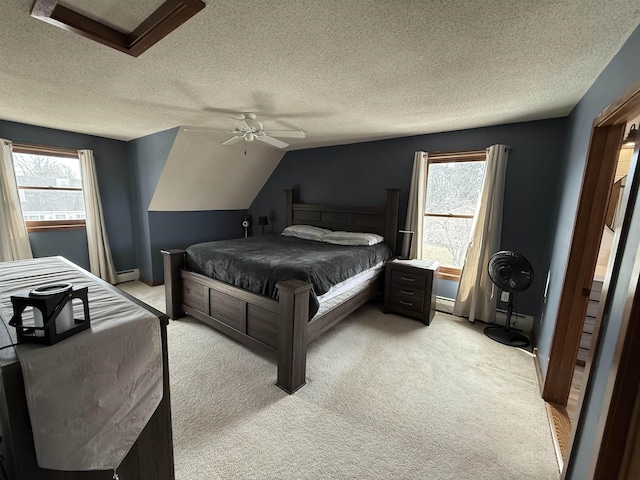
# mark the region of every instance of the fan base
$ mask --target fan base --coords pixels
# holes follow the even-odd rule
[[[516,347],[528,347],[530,343],[529,339],[523,334],[512,329],[508,330],[501,326],[489,326],[484,329],[484,334],[493,340],[506,345]]]

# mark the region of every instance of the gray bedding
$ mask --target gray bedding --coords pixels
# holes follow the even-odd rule
[[[289,279],[297,279],[311,283],[313,287],[310,297],[310,319],[314,316],[320,306],[316,296],[324,294],[333,286],[391,257],[391,249],[385,244],[370,246],[343,246],[277,235],[265,235],[246,238],[199,243],[188,247],[186,251],[186,267],[190,270],[252,292],[273,298],[277,298],[276,284]]]

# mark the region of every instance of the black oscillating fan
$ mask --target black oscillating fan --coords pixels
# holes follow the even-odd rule
[[[521,333],[510,328],[514,299],[517,293],[527,289],[531,284],[533,280],[533,269],[530,263],[524,256],[512,251],[499,251],[490,258],[488,265],[488,272],[491,279],[501,290],[509,292],[509,297],[506,321],[504,328],[500,326],[490,326],[485,328],[484,333],[490,338],[503,344],[518,347],[527,347],[530,343],[528,338]]]

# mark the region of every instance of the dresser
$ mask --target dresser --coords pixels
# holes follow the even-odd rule
[[[435,284],[439,270],[439,262],[420,260],[405,260],[393,259],[385,263],[385,272],[384,305],[383,310],[386,314],[390,312],[417,319],[428,326],[435,315]]]
[[[21,480],[112,480],[114,471],[106,470],[74,471],[62,471],[40,468],[37,462],[30,416],[27,404],[24,379],[16,350],[10,345],[16,341],[14,328],[8,325],[9,318],[0,315],[0,345],[4,347],[0,352],[0,479]],[[115,295],[122,297],[150,312],[156,317],[160,327],[162,367],[162,383],[163,397],[155,411],[117,470],[121,479],[152,480],[174,480],[173,450],[167,351],[167,332],[168,316],[156,310],[58,256],[67,268],[77,270],[79,275],[86,276],[88,282],[98,284],[111,291]],[[3,276],[0,274],[0,303],[7,301]],[[90,294],[89,299],[89,307],[92,311],[93,306]],[[43,278],[38,277],[34,282],[43,282]],[[0,263],[0,272],[5,264]],[[46,259],[35,259],[34,263]],[[53,346],[39,348],[56,348]],[[83,332],[77,335],[87,334]]]

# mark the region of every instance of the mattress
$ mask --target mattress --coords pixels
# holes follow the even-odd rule
[[[279,235],[267,235],[238,239],[199,243],[186,248],[185,265],[190,270],[252,292],[273,298],[277,298],[276,284],[293,278],[313,284],[310,296],[309,318],[313,317],[319,309],[318,297],[327,294],[335,286],[341,284],[351,278],[381,264],[392,256],[391,249],[385,244],[370,246],[343,246]]]
[[[381,263],[331,288],[330,291],[323,295],[318,297],[319,303],[319,307],[318,311],[312,319],[324,315],[330,311],[367,288],[372,283],[377,281],[377,276],[384,272],[385,261]]]
[[[317,297],[319,302],[321,303],[331,300],[331,299],[351,290],[362,283],[366,283],[371,279],[375,277],[384,270],[385,261],[380,263],[368,269],[361,272],[338,284],[331,287],[329,291],[324,294]]]

